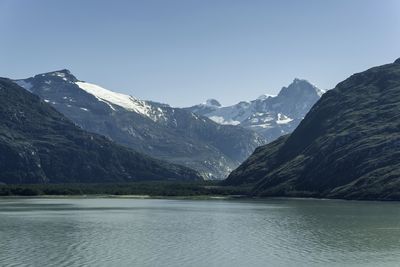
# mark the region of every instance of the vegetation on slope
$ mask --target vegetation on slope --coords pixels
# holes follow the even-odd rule
[[[257,149],[251,157],[229,176],[225,184],[231,185],[250,184],[254,185],[253,194],[260,196],[305,196],[356,199],[380,199],[385,200],[400,199],[400,59],[394,63],[373,68],[361,73],[355,74],[323,95],[292,134],[279,139],[275,142]]]
[[[10,80],[2,78],[0,82],[0,182],[9,184],[22,183],[59,183],[96,182],[120,182],[144,180],[201,180],[200,176],[194,171],[188,168],[159,161],[116,144],[105,138],[82,130],[46,103],[17,85]]]

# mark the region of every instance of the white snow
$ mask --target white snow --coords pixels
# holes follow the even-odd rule
[[[310,96],[305,95],[304,99],[294,99],[279,97],[276,95],[263,94],[256,99],[251,101],[243,101],[233,105],[221,107],[210,108],[210,102],[201,104],[199,110],[203,115],[220,124],[225,124],[238,125],[255,130],[263,134],[268,132],[271,129],[275,129],[279,131],[282,127],[282,133],[289,133],[296,126],[298,121],[302,119],[309,108],[311,101],[317,98],[313,90],[309,90],[311,86],[306,84],[307,94],[311,91]],[[294,89],[303,90],[302,80],[298,79],[294,79]],[[325,91],[311,85],[318,95],[321,96]],[[208,105],[208,109],[202,109],[200,108]],[[290,104],[295,106],[286,106]],[[290,110],[294,110],[290,114]]]
[[[280,113],[278,113],[278,118],[276,122],[278,124],[286,124],[294,120]]]
[[[88,111],[88,109],[86,108],[81,107],[79,108],[85,111]]]
[[[111,109],[116,110],[112,105],[116,105],[123,108],[127,110],[133,111],[155,120],[156,118],[153,113],[152,107],[145,102],[137,99],[131,96],[111,91],[97,85],[85,82],[76,82],[77,85],[83,90],[95,96],[99,100],[109,105]],[[157,117],[161,116],[159,114]]]
[[[33,86],[32,84],[23,80],[16,80],[15,83],[20,86],[27,90],[28,91],[30,91]]]
[[[231,106],[223,107],[216,110],[206,115],[207,116],[211,119],[218,123],[223,124],[237,125],[239,124],[251,116],[253,111],[252,112],[250,104],[243,102],[239,103],[241,104]]]
[[[240,123],[240,121],[236,121],[231,119],[227,120],[223,117],[219,116],[210,116],[209,118],[215,122],[223,125],[239,125]]]
[[[60,72],[55,72],[50,75],[55,76],[57,76],[63,78],[65,78],[65,74],[66,73]],[[63,79],[65,80],[67,79]]]
[[[250,125],[250,127],[257,128],[264,128],[262,129],[272,128],[273,126],[271,124],[267,123],[264,124]]]
[[[273,118],[269,113],[267,113],[260,116],[265,116],[267,117],[263,117],[262,120],[264,122],[269,122],[274,120],[274,116]]]
[[[327,90],[320,89],[314,86],[316,89],[318,96],[321,97],[326,91]]]

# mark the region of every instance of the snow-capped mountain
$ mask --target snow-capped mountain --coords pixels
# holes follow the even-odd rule
[[[75,125],[67,118],[58,112],[49,104],[45,103],[35,95],[25,90],[6,78],[0,78],[0,184],[18,184],[25,183],[30,184],[41,183],[84,183],[125,182],[159,180],[192,181],[201,181],[202,177],[192,169],[152,158],[122,146],[118,145],[102,136],[84,131]]]
[[[187,166],[200,172],[205,179],[220,179],[224,178],[253,152],[255,148],[267,142],[263,137],[252,131],[239,127],[218,124],[206,117],[197,115],[189,111],[154,102],[140,100],[132,96],[114,92],[97,85],[79,80],[67,70],[62,70],[38,75],[31,78],[19,80],[14,80],[17,84],[37,95],[83,129],[103,135],[119,143],[151,156]],[[213,102],[209,105],[217,104]]]
[[[299,79],[295,79],[288,87],[283,87],[278,95],[263,95],[252,101],[248,102],[244,101],[231,106],[222,107],[217,100],[210,100],[205,103],[188,108],[187,109],[197,114],[209,117],[212,120],[223,125],[239,125],[246,128],[254,130],[263,135],[270,142],[282,135],[290,133],[295,129],[306,114],[324,92],[307,81]],[[217,106],[211,103],[218,103]]]

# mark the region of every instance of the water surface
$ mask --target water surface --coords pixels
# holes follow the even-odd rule
[[[220,200],[204,200],[106,199],[0,199],[0,266],[178,266],[318,266],[400,266],[400,203],[317,200],[279,199],[258,201]]]

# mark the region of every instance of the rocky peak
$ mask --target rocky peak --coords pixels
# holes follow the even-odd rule
[[[264,95],[260,95],[257,99],[258,100],[264,100],[270,98],[276,97],[276,95],[268,94],[262,94]]]
[[[298,97],[312,95],[316,95],[321,96],[323,92],[312,84],[306,80],[304,79],[295,78],[291,84],[287,87],[283,87],[279,93],[278,96],[292,97]]]
[[[36,78],[57,79],[61,79],[65,81],[77,82],[78,80],[75,76],[71,74],[71,72],[67,69],[61,69],[63,70],[54,71],[37,75],[34,77]]]
[[[217,107],[221,107],[221,104],[215,99],[208,99],[205,103],[206,105],[211,106]]]

